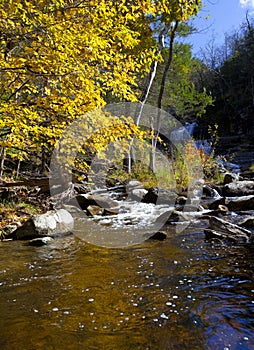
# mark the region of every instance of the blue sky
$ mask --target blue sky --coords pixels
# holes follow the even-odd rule
[[[193,45],[193,53],[197,55],[200,50],[200,48],[204,48],[210,40],[214,37],[215,43],[219,45],[224,43],[224,37],[225,33],[231,33],[234,29],[238,29],[241,24],[245,19],[246,13],[248,10],[249,17],[254,17],[254,0],[203,0],[204,6],[202,10],[199,13],[198,17],[193,22],[199,33],[196,33],[190,36],[187,41]],[[206,19],[207,15],[210,18]]]

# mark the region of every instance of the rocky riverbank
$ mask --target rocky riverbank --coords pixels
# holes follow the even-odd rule
[[[38,181],[35,187],[33,181],[28,187],[21,183],[7,184],[1,184],[1,200],[8,206],[11,202],[13,207],[22,200],[30,198],[30,203],[39,209],[39,214],[35,215],[31,212],[22,210],[17,206],[13,220],[3,217],[1,225],[1,236],[3,240],[28,240],[31,245],[42,245],[51,243],[54,238],[73,233],[76,216],[84,215],[85,219],[96,222],[102,225],[108,225],[108,230],[119,218],[123,210],[119,209],[123,203],[129,203],[130,208],[138,204],[143,205],[147,204],[164,210],[158,211],[155,220],[150,221],[161,230],[148,234],[149,238],[162,240],[167,238],[169,233],[178,232],[178,227],[186,227],[195,222],[196,226],[202,227],[205,240],[219,240],[237,243],[248,243],[253,241],[254,229],[254,177],[252,172],[246,172],[241,174],[225,173],[223,183],[219,185],[204,184],[202,196],[198,204],[191,203],[184,192],[180,193],[156,187],[145,190],[140,182],[133,181],[110,188],[90,192],[82,186],[75,186],[75,193],[60,208],[54,209],[48,194],[49,190],[45,179]],[[120,221],[122,226],[134,227],[142,219],[142,212],[137,213],[141,218],[133,218],[131,212]]]

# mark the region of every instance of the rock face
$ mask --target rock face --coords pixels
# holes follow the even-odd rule
[[[52,237],[60,236],[65,235],[72,232],[74,225],[74,220],[72,216],[69,212],[64,209],[60,209],[58,210],[53,210],[41,215],[38,215],[26,221],[23,225],[13,232],[14,238],[19,240],[23,240],[41,237],[45,236]]]
[[[244,180],[246,181],[238,181],[229,183],[224,186],[224,192],[225,196],[231,197],[236,196],[254,195],[254,181],[248,181]]]
[[[206,239],[216,238],[221,239],[225,239],[229,241],[242,243],[249,242],[252,232],[237,225],[224,220],[223,219],[211,216],[209,220],[209,225],[210,225],[209,229],[206,229],[205,232]]]

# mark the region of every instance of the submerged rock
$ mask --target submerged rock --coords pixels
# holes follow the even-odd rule
[[[40,237],[47,236],[52,237],[65,235],[71,233],[74,227],[74,220],[72,216],[69,212],[64,209],[55,210],[49,211],[47,213],[35,216],[27,221],[20,227],[16,229],[13,233],[15,239],[22,240]]]

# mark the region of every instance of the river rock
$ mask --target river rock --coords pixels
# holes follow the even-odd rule
[[[99,215],[103,213],[103,209],[99,206],[95,205],[89,205],[86,210],[88,215],[90,216],[94,216]]]
[[[156,219],[155,224],[159,224],[161,223],[165,225],[170,225],[183,222],[190,222],[190,218],[185,214],[182,212],[175,210],[173,211],[167,211],[163,213]]]
[[[225,205],[225,199],[226,198],[223,197],[219,198],[211,202],[208,206],[209,209],[212,210],[216,210],[218,209],[220,205]]]
[[[22,226],[18,228],[13,232],[14,238],[19,240],[36,238],[44,236],[52,237],[65,235],[73,231],[74,224],[74,220],[72,216],[69,212],[64,209],[55,210],[49,211],[47,213],[35,216],[25,222]]]
[[[157,240],[162,241],[166,239],[167,238],[167,234],[165,232],[159,231],[155,233],[150,236],[149,239],[153,240]]]
[[[205,229],[204,231],[205,235],[205,239],[207,240],[216,239],[221,240],[225,240],[229,242],[240,243],[246,243],[246,238],[239,237],[239,236],[237,237],[233,235],[227,234],[220,232],[218,232],[214,230],[209,229]]]
[[[147,193],[142,200],[143,203],[150,203],[159,205],[160,204],[171,204],[173,205],[175,203],[176,195],[177,194],[172,191],[168,190],[158,187],[153,187],[149,189]]]
[[[226,174],[225,172],[223,183],[225,185],[239,180],[239,174],[235,173],[231,173],[227,172]]]
[[[254,181],[250,181],[246,180],[244,181],[238,181],[229,183],[224,186],[224,192],[225,196],[232,197],[237,196],[254,195]]]
[[[211,216],[209,219],[209,223],[210,227],[204,231],[206,236],[206,239],[217,238],[226,239],[230,241],[239,242],[249,242],[249,240],[252,234],[249,230],[243,228],[237,225],[224,220],[223,219]]]
[[[51,243],[55,240],[51,237],[45,236],[47,237],[41,237],[30,240],[28,244],[32,246],[42,246],[51,244]]]
[[[128,199],[139,201],[141,201],[148,192],[146,189],[142,188],[136,188],[131,190],[130,190],[129,194]]]
[[[224,204],[228,207],[228,209],[232,211],[236,211],[253,210],[254,208],[254,195],[248,195],[250,196],[232,197],[226,197],[225,200]]]
[[[217,199],[221,197],[218,191],[218,189],[214,189],[216,188],[210,186],[206,184],[204,185],[203,186],[203,193],[202,197],[205,198],[209,197],[211,198],[215,198]]]
[[[238,223],[239,226],[243,227],[254,228],[254,216],[250,216],[246,218],[239,222]]]
[[[91,194],[87,193],[89,194],[80,194],[75,197],[79,205],[82,210],[86,210],[88,206],[92,205],[96,205],[101,207],[102,208],[110,208],[118,206],[118,203],[107,196],[103,196],[99,194]],[[70,202],[70,204],[75,205],[75,201],[72,199]]]

